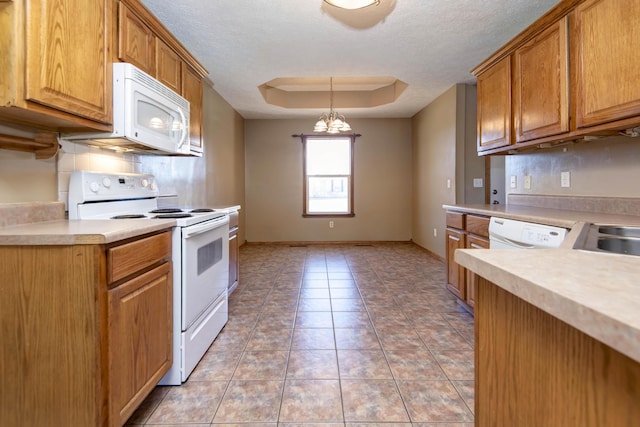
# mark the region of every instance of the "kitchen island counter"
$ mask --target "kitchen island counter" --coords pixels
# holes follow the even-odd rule
[[[505,250],[495,249],[466,249],[456,251],[455,261],[470,270],[526,302],[540,309],[640,363],[640,316],[637,311],[640,306],[640,257],[635,256],[601,253],[572,249]]]
[[[134,219],[108,220],[59,220],[0,227],[0,246],[17,245],[62,245],[107,244],[174,227],[177,222],[173,219]]]

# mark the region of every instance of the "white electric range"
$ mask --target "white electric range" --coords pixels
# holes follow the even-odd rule
[[[143,221],[152,221],[156,218],[173,218],[177,221],[172,236],[173,286],[173,364],[170,370],[159,383],[163,385],[178,385],[185,381],[228,320],[228,278],[229,250],[228,246],[229,220],[227,213],[206,208],[196,209],[184,209],[161,206],[157,184],[154,176],[147,174],[109,173],[86,171],[74,171],[71,176],[69,191],[69,220],[137,218]]]

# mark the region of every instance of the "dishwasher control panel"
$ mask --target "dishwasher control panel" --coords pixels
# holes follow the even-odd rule
[[[489,226],[490,248],[522,249],[551,248],[558,248],[562,243],[568,231],[564,228],[502,218],[491,217]]]

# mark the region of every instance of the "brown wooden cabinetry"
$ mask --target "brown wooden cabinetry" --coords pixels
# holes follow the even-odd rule
[[[478,154],[505,154],[595,136],[617,135],[619,131],[640,126],[640,85],[637,71],[640,67],[640,58],[637,54],[640,47],[640,4],[623,0],[563,0],[472,71],[478,78]]]
[[[112,25],[110,0],[69,0],[64,2],[49,0],[35,0],[31,1],[0,2],[0,89],[0,120],[27,126],[57,131],[66,130],[109,130],[112,119],[111,74],[109,50]]]
[[[202,129],[203,79],[208,72],[199,63],[146,7],[137,0],[120,0],[119,5],[118,42],[119,49],[117,59],[124,62],[131,62],[166,85],[189,101],[190,105],[190,130],[189,135],[191,150],[191,154],[201,156],[203,151]]]
[[[485,279],[480,277],[477,306],[475,310],[475,425],[485,426],[636,426],[640,417],[640,388],[640,363],[619,352]]]
[[[156,39],[150,28],[134,13],[125,5],[120,2],[119,9],[118,34],[118,58],[123,62],[131,63],[143,71],[149,74],[154,74],[156,66]]]
[[[166,231],[122,244],[109,245],[0,246],[0,281],[3,285],[3,296],[0,300],[0,316],[3,327],[3,344],[0,348],[0,370],[5,386],[0,404],[0,426],[122,426],[172,364],[172,302],[171,231]]]
[[[566,17],[552,25],[547,29],[515,51],[514,56],[514,72],[513,105],[515,136],[516,142],[522,142],[543,137],[565,133],[569,131],[569,120],[568,83],[569,79],[568,58],[567,20]]]
[[[489,248],[488,232],[489,218],[482,216],[449,211],[445,214],[447,223],[446,236],[447,289],[469,307],[473,308],[475,304],[478,277],[473,273],[455,262],[454,257],[455,249],[472,248]]]
[[[203,153],[202,126],[203,85],[201,77],[190,67],[186,63],[182,63],[182,88],[181,93],[190,103],[190,127],[189,138],[192,153]]]
[[[478,75],[477,92],[478,151],[503,147],[511,145],[511,57],[506,57],[485,71]]]
[[[617,0],[588,0],[578,6],[575,13],[576,29],[574,48],[576,51],[577,127],[586,127],[605,123],[640,115],[640,83],[638,72],[640,65],[640,7],[637,1]]]

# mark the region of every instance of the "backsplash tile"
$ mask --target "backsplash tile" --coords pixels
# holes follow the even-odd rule
[[[120,153],[115,152],[65,140],[60,140],[62,148],[58,155],[57,169],[58,181],[58,200],[65,203],[65,210],[68,210],[68,200],[69,182],[71,174],[74,170],[86,170],[117,173],[138,173],[142,170],[139,156],[134,154]]]

